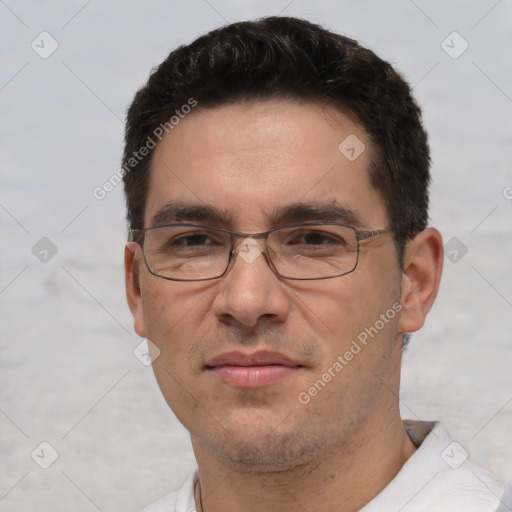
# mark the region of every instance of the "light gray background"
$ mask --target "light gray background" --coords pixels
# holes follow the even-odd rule
[[[158,389],[150,367],[143,366],[131,353],[139,343],[124,298],[122,261],[125,233],[123,195],[119,185],[100,202],[91,193],[119,168],[125,112],[137,88],[146,81],[150,68],[160,63],[173,48],[227,22],[281,13],[305,18],[355,38],[395,64],[412,85],[422,108],[433,151],[432,222],[448,240],[458,238],[458,262],[447,260],[440,295],[423,331],[414,335],[404,360],[402,406],[404,417],[445,420],[452,434],[476,461],[512,481],[510,432],[512,426],[511,351],[511,215],[512,207],[511,138],[512,90],[510,57],[512,1],[433,2],[421,1],[267,1],[191,0],[186,2],[142,1],[0,1],[0,58],[1,158],[0,202],[1,248],[0,285],[0,511],[135,511],[179,485],[195,464],[187,434],[168,409]],[[43,263],[31,251],[41,237],[49,237],[59,252]],[[58,49],[45,60],[31,48],[32,41],[48,50],[49,40],[40,41],[45,30],[58,42]],[[50,462],[50,449],[38,446],[45,440],[58,452],[58,459],[45,471],[33,461]],[[453,54],[462,49],[456,30],[470,46],[455,60],[440,46],[446,38]],[[461,258],[460,243],[468,248]]]

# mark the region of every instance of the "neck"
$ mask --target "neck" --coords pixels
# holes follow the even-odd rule
[[[370,501],[389,483],[416,449],[406,432],[397,411],[394,420],[372,429],[362,428],[341,445],[328,448],[306,464],[277,472],[254,473],[233,468],[218,459],[196,439],[192,439],[199,469],[199,493],[203,512],[256,512],[274,510],[294,512],[298,509],[327,512],[350,512],[358,510]],[[198,498],[196,493],[197,509],[201,510]]]

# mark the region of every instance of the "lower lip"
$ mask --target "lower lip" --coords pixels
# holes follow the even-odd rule
[[[265,387],[273,384],[283,379],[300,368],[281,365],[265,365],[263,366],[225,366],[215,367],[210,369],[219,376],[224,383],[234,387],[253,388]]]

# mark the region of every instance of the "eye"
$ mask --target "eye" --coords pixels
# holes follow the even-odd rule
[[[230,236],[220,231],[199,227],[196,228],[188,226],[163,226],[148,231],[146,235],[145,246],[145,255],[151,257],[184,259],[217,256],[225,254],[226,250],[229,252],[230,243]]]
[[[179,234],[175,234],[169,238],[165,244],[164,250],[177,254],[210,254],[214,252],[223,251],[230,245],[229,237],[223,237],[221,233],[205,231],[190,231]]]
[[[287,240],[287,244],[292,245],[318,246],[337,245],[344,245],[345,241],[343,238],[337,235],[318,230],[310,230],[308,231],[304,231],[292,233]]]
[[[203,246],[212,244],[216,243],[209,235],[202,233],[191,233],[187,234],[181,235],[175,237],[169,241],[169,246],[180,246],[184,247]]]

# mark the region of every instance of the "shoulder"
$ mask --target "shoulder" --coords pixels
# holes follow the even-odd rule
[[[407,461],[392,481],[364,508],[364,512],[375,512],[389,509],[390,504],[403,512],[457,512],[497,512],[502,510],[505,487],[504,483],[495,475],[471,462],[468,458],[468,453],[461,444],[452,439],[445,426],[438,422],[415,422],[405,421],[404,425],[411,438],[418,448],[411,458]]]
[[[194,496],[194,487],[197,476],[197,471],[188,476],[186,480],[178,490],[168,494],[152,504],[144,508],[142,512],[196,512]]]
[[[505,491],[502,498],[501,497],[501,502],[500,506],[497,510],[496,512],[510,512],[512,509],[512,485],[508,484],[505,489]]]
[[[177,492],[172,492],[165,496],[159,499],[159,500],[144,508],[142,512],[175,512],[176,508],[176,496]]]

